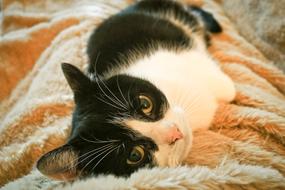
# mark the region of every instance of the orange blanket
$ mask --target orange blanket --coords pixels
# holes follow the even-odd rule
[[[196,189],[285,189],[285,75],[271,64],[256,48],[239,35],[235,28],[224,14],[218,2],[207,0],[188,0],[187,3],[194,3],[213,13],[224,29],[223,33],[213,36],[213,42],[209,50],[212,55],[220,64],[222,68],[235,82],[237,93],[234,103],[220,106],[210,130],[198,130],[194,132],[194,139],[193,148],[188,158],[185,162],[186,166],[174,168],[159,168],[140,170],[127,179],[110,176],[103,176],[85,181],[78,181],[71,184],[64,184],[46,179],[35,171],[28,175],[37,160],[42,154],[63,144],[69,132],[73,102],[72,94],[59,67],[62,62],[71,63],[83,69],[87,66],[87,58],[85,53],[87,40],[92,30],[105,18],[131,3],[127,0],[113,1],[93,0],[75,1],[40,0],[36,1],[30,0],[3,0],[2,7],[3,11],[1,28],[0,55],[0,171],[0,187],[4,185],[3,189],[38,189],[51,188],[60,189],[64,188],[87,189],[107,187],[111,189],[124,189],[128,188],[147,189],[178,188]]]

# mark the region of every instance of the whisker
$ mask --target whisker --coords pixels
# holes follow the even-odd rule
[[[72,162],[75,162],[77,159],[77,161],[81,158],[85,156],[87,156],[87,157],[82,160],[81,160],[74,165],[68,168],[69,169],[75,168],[77,166],[85,160],[93,155],[102,151],[114,145],[115,144],[110,143],[108,144],[103,146],[92,150],[87,152],[73,160]],[[86,155],[90,154],[89,156]]]
[[[201,96],[199,96],[192,102],[191,103],[191,104],[186,107],[186,110],[190,112],[188,113],[194,113],[194,111],[198,110],[196,109],[200,107],[200,104],[197,104],[199,99],[200,99]]]
[[[131,85],[128,90],[127,96],[130,103],[129,106],[130,104],[130,109],[131,107],[134,111],[136,115],[137,114],[137,110],[135,108],[133,104],[133,101],[131,101],[130,94]]]
[[[99,148],[97,149],[99,150],[95,149],[88,152],[89,155],[90,154],[89,156],[86,156],[87,154],[87,153],[86,153],[82,155],[79,157],[78,158],[78,159],[84,157],[85,155],[86,157],[84,159],[80,160],[77,165],[81,163],[88,158],[98,153],[105,151],[105,150],[114,146],[114,144],[110,143],[112,144],[105,145]]]
[[[103,143],[114,142],[119,142],[122,140],[114,139],[108,139],[108,141],[105,141],[97,138],[92,135],[92,139],[93,137],[96,141],[97,142]]]
[[[108,119],[107,122],[113,124],[121,124],[123,122],[123,118],[114,116],[113,117],[112,119]]]
[[[124,151],[126,151],[126,148],[124,143],[122,143],[122,148],[123,146]]]
[[[198,103],[198,100],[200,100],[200,96],[196,98],[195,97],[194,101],[192,101],[189,105],[188,103],[187,108],[193,108],[193,106],[201,105]]]
[[[96,97],[96,98],[105,103],[115,108],[122,110],[125,110],[123,108],[115,106],[115,105],[110,103],[99,97]]]
[[[200,106],[199,104],[195,104],[197,105],[193,106],[187,110],[189,114],[192,114],[196,112]],[[193,116],[192,115],[192,117],[193,117]]]
[[[129,107],[129,105],[123,94],[118,81],[118,76],[117,74],[116,80],[117,86],[119,91],[127,106]]]
[[[95,68],[95,76],[98,78],[99,77],[97,71],[97,65],[99,58],[101,54],[101,52],[99,51],[96,58],[94,65],[95,64],[94,70]]]
[[[107,95],[105,91],[102,88],[98,80],[100,80],[105,87],[107,87],[104,83],[100,76],[98,75],[97,70],[97,65],[99,58],[100,54],[101,56],[100,51],[97,56],[94,64],[96,65],[94,67],[96,79],[95,81],[102,93],[111,101],[115,104],[120,107],[121,107],[123,106],[119,104],[114,100],[114,99]],[[108,88],[106,89],[113,94]],[[123,107],[125,110],[126,108]],[[106,103],[105,100],[104,102]]]
[[[184,104],[187,103],[186,105],[190,103],[190,106],[193,102],[197,101],[196,100],[199,96],[199,94],[198,93],[192,94],[192,91],[191,93],[189,92],[190,93],[185,93],[183,97],[182,96],[181,100]],[[193,98],[189,99],[189,96]]]
[[[180,95],[176,97],[176,101],[178,105],[182,105],[183,102],[184,104],[184,102],[187,97],[186,95],[188,94],[182,93],[177,93]]]
[[[104,81],[99,78],[99,81],[100,79],[102,83],[105,87],[116,100],[112,99],[116,102],[113,103],[115,103],[119,106],[123,107],[123,108],[127,109],[126,105],[123,104],[123,102],[120,102],[122,101],[118,99],[116,95],[112,92],[104,82]]]
[[[198,101],[201,97],[201,95],[196,95],[193,100],[191,100],[190,104],[186,104],[185,110],[188,110],[192,108],[192,105],[193,107],[196,103],[196,106]]]
[[[113,118],[107,120],[107,122],[114,124],[122,124],[125,119],[127,118],[131,118],[131,115],[127,113],[119,113],[118,115],[112,114],[109,115]]]
[[[93,136],[91,137],[95,139],[93,140],[97,140],[95,141],[88,139],[87,139],[81,135],[79,135],[80,137],[81,138],[86,141],[89,142],[97,144],[98,143],[106,143],[115,142],[119,142],[120,140],[111,139],[107,141],[101,140],[102,139],[97,139],[97,138]]]
[[[112,146],[108,148],[103,151],[99,154],[93,158],[82,168],[80,173],[82,173],[87,166],[91,163],[97,158],[101,155],[107,152],[112,149],[113,149],[114,146]]]
[[[106,94],[106,93],[102,88],[98,81],[96,81],[96,82],[98,86],[101,91],[105,96],[106,97],[116,105],[123,108],[123,109],[127,109],[121,106],[121,105],[116,102],[116,100],[115,100]],[[106,103],[105,100],[104,102]]]
[[[134,107],[132,102],[130,98],[130,86],[128,90],[127,96],[129,103],[130,106],[133,110]]]
[[[107,153],[97,162],[95,166],[92,166],[94,167],[90,170],[92,171],[96,168],[99,163],[108,155],[116,149],[117,149],[121,146],[118,145],[118,146],[114,148]]]
[[[118,150],[117,148],[116,152],[118,156],[120,149],[122,147],[122,143],[120,146],[119,144]]]

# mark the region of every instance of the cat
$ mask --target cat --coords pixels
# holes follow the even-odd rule
[[[180,165],[191,151],[193,138],[192,131],[203,128],[207,129],[210,126],[219,103],[232,101],[235,96],[235,89],[232,80],[225,74],[221,70],[207,51],[212,33],[218,33],[222,31],[221,27],[211,14],[195,6],[186,6],[175,1],[165,0],[142,0],[112,16],[99,25],[91,35],[88,44],[87,53],[90,61],[86,75],[73,65],[66,63],[62,63],[62,69],[68,83],[74,94],[75,108],[73,114],[71,134],[66,144],[42,156],[37,163],[38,170],[51,178],[70,180],[77,178],[101,174],[113,174],[117,176],[127,176],[142,167],[167,166],[173,167]]]

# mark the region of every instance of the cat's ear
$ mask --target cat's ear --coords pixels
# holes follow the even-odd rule
[[[51,151],[47,153],[40,158],[37,163],[37,169],[43,174],[53,179],[69,181],[74,179],[78,177],[78,172],[76,169],[78,158],[78,153],[69,145],[65,145],[61,147]]]
[[[61,66],[65,77],[70,87],[75,94],[78,92],[81,92],[87,89],[90,89],[91,83],[90,79],[82,72],[76,67],[70,64],[66,63],[62,63]]]
[[[203,22],[204,23],[207,30],[212,33],[218,33],[222,32],[222,28],[218,22],[211,13],[208,12],[200,8],[195,6],[191,6],[191,11],[199,17],[200,17]]]

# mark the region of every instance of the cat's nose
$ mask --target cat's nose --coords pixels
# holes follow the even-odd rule
[[[174,125],[170,127],[167,137],[167,140],[168,144],[172,144],[176,142],[178,140],[183,138],[183,135],[179,129],[176,125]]]

